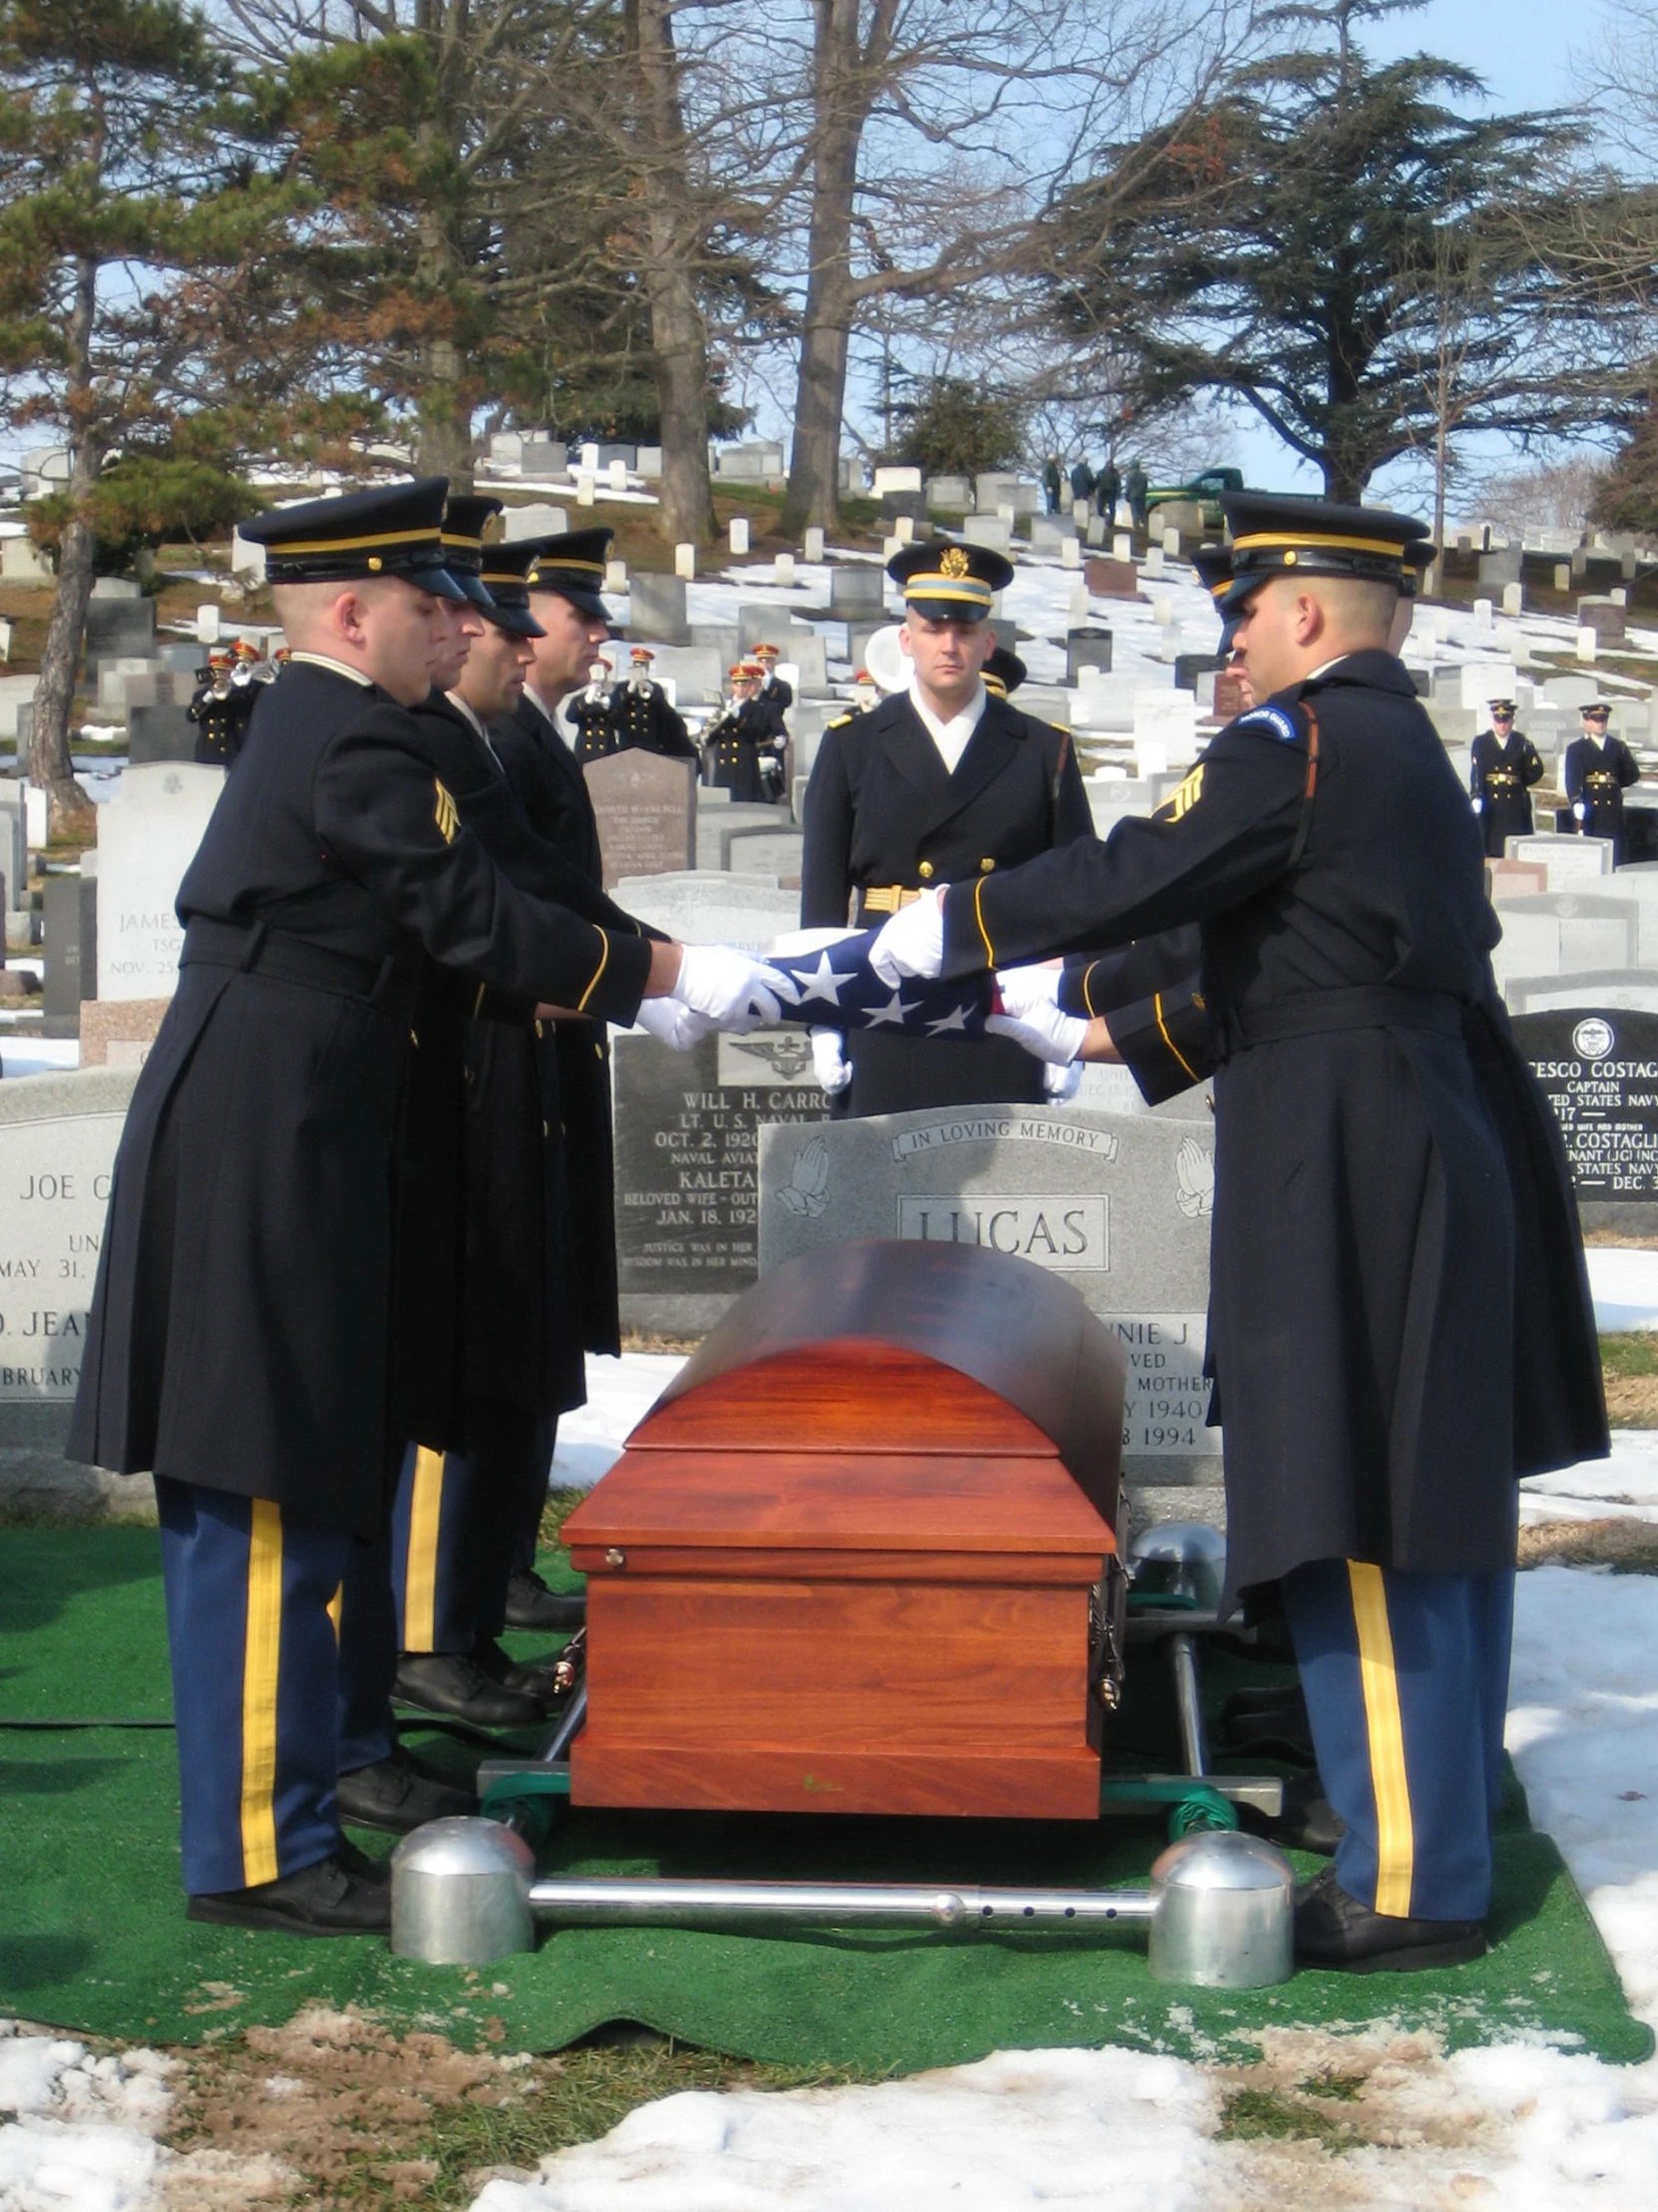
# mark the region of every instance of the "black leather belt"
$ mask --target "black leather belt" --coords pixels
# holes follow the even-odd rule
[[[1265,1007],[1242,1013],[1228,1009],[1222,1025],[1228,1055],[1270,1043],[1319,1034],[1370,1029],[1416,1029],[1458,1038],[1462,1035],[1464,1005],[1451,994],[1382,986],[1299,993]]]
[[[341,996],[362,999],[403,1020],[413,1009],[420,956],[398,951],[378,960],[340,952],[262,923],[246,927],[197,916],[188,923],[180,965],[212,965]]]

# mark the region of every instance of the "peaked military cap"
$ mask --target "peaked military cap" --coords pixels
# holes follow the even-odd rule
[[[533,540],[537,555],[527,574],[526,583],[530,592],[552,591],[567,599],[581,612],[599,620],[610,621],[601,595],[614,533],[610,528],[598,527]]]
[[[1609,719],[1612,709],[1611,703],[1605,700],[1596,700],[1583,704],[1580,708],[1580,717],[1586,719],[1594,718],[1604,720]]]
[[[1233,583],[1222,602],[1223,614],[1241,609],[1260,584],[1282,574],[1345,577],[1388,584],[1401,593],[1407,589],[1407,549],[1423,543],[1422,525],[1414,518],[1386,510],[1295,496],[1245,491],[1223,495],[1221,503],[1232,538]]]
[[[1430,537],[1423,534],[1405,547],[1402,596],[1413,599],[1417,596],[1427,575],[1439,556],[1439,549]]]
[[[1241,615],[1241,607],[1229,604],[1229,596],[1234,580],[1232,556],[1230,547],[1203,546],[1196,549],[1190,558],[1199,582],[1209,593],[1222,620],[1222,628],[1218,651],[1223,655],[1231,653],[1234,634]]]
[[[1510,716],[1516,712],[1516,702],[1510,699],[1502,698],[1494,698],[1487,701],[1488,707],[1492,714],[1502,714]]]
[[[266,578],[272,585],[355,580],[381,576],[398,577],[435,596],[463,603],[467,595],[443,564],[441,535],[447,479],[430,477],[269,510],[239,525],[241,536],[266,548]]]
[[[487,615],[493,612],[494,603],[481,578],[484,533],[494,517],[503,511],[504,502],[491,497],[471,495],[451,495],[446,503],[440,539],[445,564],[460,584],[469,601]]]
[[[492,625],[512,636],[534,640],[548,634],[531,612],[526,578],[538,555],[535,540],[515,543],[485,543],[481,555],[481,581],[492,603],[486,612]]]
[[[978,623],[991,615],[995,594],[1007,588],[1015,576],[1013,564],[1003,555],[985,547],[934,541],[905,547],[887,563],[887,574],[902,588],[907,605],[935,621]]]
[[[1022,659],[1009,648],[998,646],[985,664],[982,674],[987,690],[996,696],[1008,697],[1028,678],[1029,670]]]

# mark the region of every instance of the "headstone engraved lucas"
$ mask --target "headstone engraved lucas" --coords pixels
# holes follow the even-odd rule
[[[115,1153],[136,1080],[133,1070],[102,1070],[22,1079],[0,1087],[0,1402],[73,1401],[78,1383],[89,1308],[96,1276]]]
[[[633,748],[589,762],[584,773],[597,815],[606,889],[614,890],[621,878],[655,875],[686,870],[694,864],[695,830],[695,763]]]
[[[1210,1387],[1204,1379],[1209,1233],[1213,1207],[1212,1125],[1085,1109],[989,1106],[828,1122],[809,1129],[765,1127],[759,1137],[761,1271],[825,1244],[863,1237],[975,1242],[1061,1273],[1123,1342],[1130,1363],[1124,1436],[1124,1471],[1151,1487],[1218,1483],[1220,1432],[1205,1427]]]
[[[758,1275],[756,1145],[761,1122],[818,1122],[827,1106],[814,1079],[808,1037],[801,1029],[710,1037],[682,1055],[643,1035],[621,1035],[615,1041],[617,1238],[622,1317],[629,1325],[670,1332],[706,1329]]]
[[[1658,1208],[1658,1014],[1578,1007],[1514,1016],[1511,1026],[1517,1046],[1537,1077],[1561,1127],[1580,1203],[1635,1205],[1645,1212]]]

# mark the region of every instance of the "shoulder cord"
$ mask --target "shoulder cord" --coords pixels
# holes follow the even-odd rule
[[[1307,771],[1298,825],[1287,864],[1292,870],[1301,858],[1310,829],[1317,783],[1320,752],[1320,731],[1314,709],[1302,700],[1309,722],[1309,742]]]

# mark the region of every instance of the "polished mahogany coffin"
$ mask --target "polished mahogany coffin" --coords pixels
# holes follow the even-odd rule
[[[1089,1593],[1115,1545],[1124,1378],[1122,1348],[1061,1279],[1031,1264],[966,1245],[865,1241],[787,1263],[742,1297],[636,1429],[623,1456],[564,1526],[574,1563],[589,1575],[588,1721],[572,1750],[572,1799],[586,1805],[1092,1819],[1099,1809],[1098,1711],[1089,1694]]]

